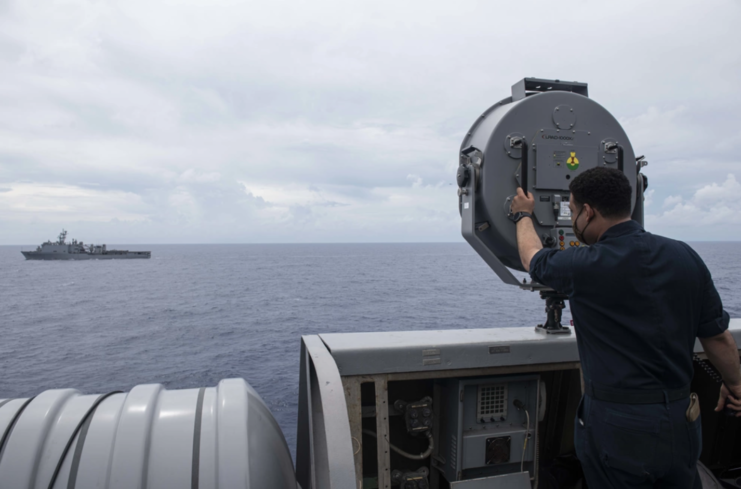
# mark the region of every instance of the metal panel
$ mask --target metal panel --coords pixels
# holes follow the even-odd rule
[[[524,455],[522,448],[524,444],[526,432],[525,428],[509,431],[487,432],[485,431],[464,433],[462,438],[461,449],[462,456],[461,469],[478,468],[484,467],[487,465],[485,460],[486,446],[487,439],[491,438],[510,437],[511,443],[510,458],[504,463],[520,463],[524,457],[526,462],[532,462],[534,458],[534,441],[536,434],[535,425],[531,424],[530,431],[532,438],[528,443]]]
[[[391,484],[390,461],[390,442],[388,417],[389,413],[388,400],[388,380],[383,376],[374,377],[375,384],[376,418],[378,477],[378,489],[389,489]]]
[[[563,370],[580,369],[580,364],[577,360],[576,362],[566,362],[546,364],[539,364],[519,366],[505,366],[485,368],[465,369],[448,370],[442,371],[390,373],[386,375],[389,381],[433,379],[463,378],[479,376],[504,375],[558,371]]]
[[[484,478],[460,481],[451,483],[451,489],[531,489],[529,474],[525,472],[520,473],[510,474]]]
[[[361,381],[359,378],[354,378],[343,377],[342,379],[348,411],[348,415],[353,445],[353,454],[355,463],[356,489],[362,489],[362,482],[363,466],[362,459],[363,455],[362,438],[362,424]]]
[[[580,146],[572,145],[566,146],[559,144],[540,144],[536,153],[536,178],[534,188],[541,190],[556,190],[568,193],[571,181],[584,171],[597,167],[597,149],[593,146]]]
[[[465,379],[450,379],[439,384],[444,387],[440,397],[445,399],[445,418],[437,437],[440,456],[447,461],[445,466],[439,466],[450,482],[463,479],[462,473],[467,469],[480,469],[478,476],[500,474],[519,470],[523,455],[523,448],[526,432],[526,414],[515,406],[515,398],[523,403],[530,414],[529,432],[532,438],[524,454],[529,470],[536,455],[533,441],[538,438],[537,412],[539,403],[538,396],[538,375],[521,375],[517,376],[490,376]],[[479,419],[477,415],[478,393],[480,387],[495,384],[504,384],[508,390],[507,415],[497,419]],[[487,463],[487,440],[493,438],[509,438],[511,447],[508,457],[496,463]]]
[[[309,386],[310,359],[304,342],[302,339],[300,350],[299,379],[299,392],[297,426],[296,465],[296,476],[298,484],[304,489],[311,489],[317,487],[313,468],[315,464],[312,447],[313,439],[312,426],[310,421],[312,417],[311,406],[311,393]]]
[[[579,360],[575,335],[566,336],[537,334],[531,327],[508,328],[365,333],[340,333],[319,335],[328,347],[341,375],[370,375],[384,373],[449,371],[459,369],[536,365],[555,363],[575,362]],[[440,363],[424,365],[424,350],[440,349]],[[730,329],[737,343],[741,345],[741,319],[731,319]],[[696,353],[703,350],[698,340],[695,346]]]
[[[299,395],[299,426],[296,471],[299,484],[306,489],[344,489],[356,486],[355,464],[353,458],[353,446],[343,385],[334,360],[318,336],[303,336],[302,340],[301,361],[301,373]]]
[[[501,366],[567,362],[579,360],[574,336],[539,335],[531,328],[498,328],[467,330],[326,334],[320,336],[330,349],[342,375],[368,375],[382,373],[425,371],[442,371]],[[440,363],[425,363],[424,350],[439,349]]]

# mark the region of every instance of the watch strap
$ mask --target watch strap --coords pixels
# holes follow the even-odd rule
[[[510,218],[515,223],[519,222],[522,218],[527,217],[533,219],[533,215],[531,213],[525,212],[518,212],[513,214],[512,214]]]

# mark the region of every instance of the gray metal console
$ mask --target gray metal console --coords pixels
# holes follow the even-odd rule
[[[442,386],[439,406],[444,413],[438,436],[440,446],[438,458],[433,460],[434,465],[445,474],[445,478],[451,482],[526,471],[534,478],[534,441],[537,437],[537,424],[540,405],[546,399],[539,399],[540,378],[536,375],[508,376],[504,375],[465,379],[448,379],[441,382]]]
[[[303,489],[345,488],[382,489],[532,489],[553,462],[573,452],[573,417],[582,391],[579,360],[575,336],[544,336],[528,328],[491,329],[362,333],[328,334],[303,337],[298,446],[296,464],[297,479]],[[432,451],[427,436],[411,432],[406,409],[398,400],[411,405],[426,398],[431,398]],[[737,342],[741,345],[741,319],[732,319],[730,328]],[[716,399],[704,396],[703,412],[710,412]],[[411,459],[399,454],[395,449],[423,458]],[[699,341],[694,349],[700,359],[704,356]],[[523,441],[530,434],[527,445]]]

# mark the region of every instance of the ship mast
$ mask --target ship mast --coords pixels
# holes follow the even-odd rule
[[[58,239],[58,244],[63,245],[65,244],[66,237],[67,235],[67,231],[63,229],[61,233],[59,234]]]

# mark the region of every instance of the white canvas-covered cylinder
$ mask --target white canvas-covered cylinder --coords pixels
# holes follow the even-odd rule
[[[32,399],[0,399],[0,444],[6,438],[0,456],[0,488],[48,488],[61,459],[61,463],[53,488],[63,489],[184,488],[190,489],[249,488],[297,489],[291,456],[284,437],[276,421],[258,394],[242,379],[222,380],[217,387],[168,391],[158,384],[136,386],[130,392],[113,394],[103,399],[81,425],[86,415],[101,395],[84,395],[73,389],[48,390]],[[70,438],[72,443],[64,454]]]

